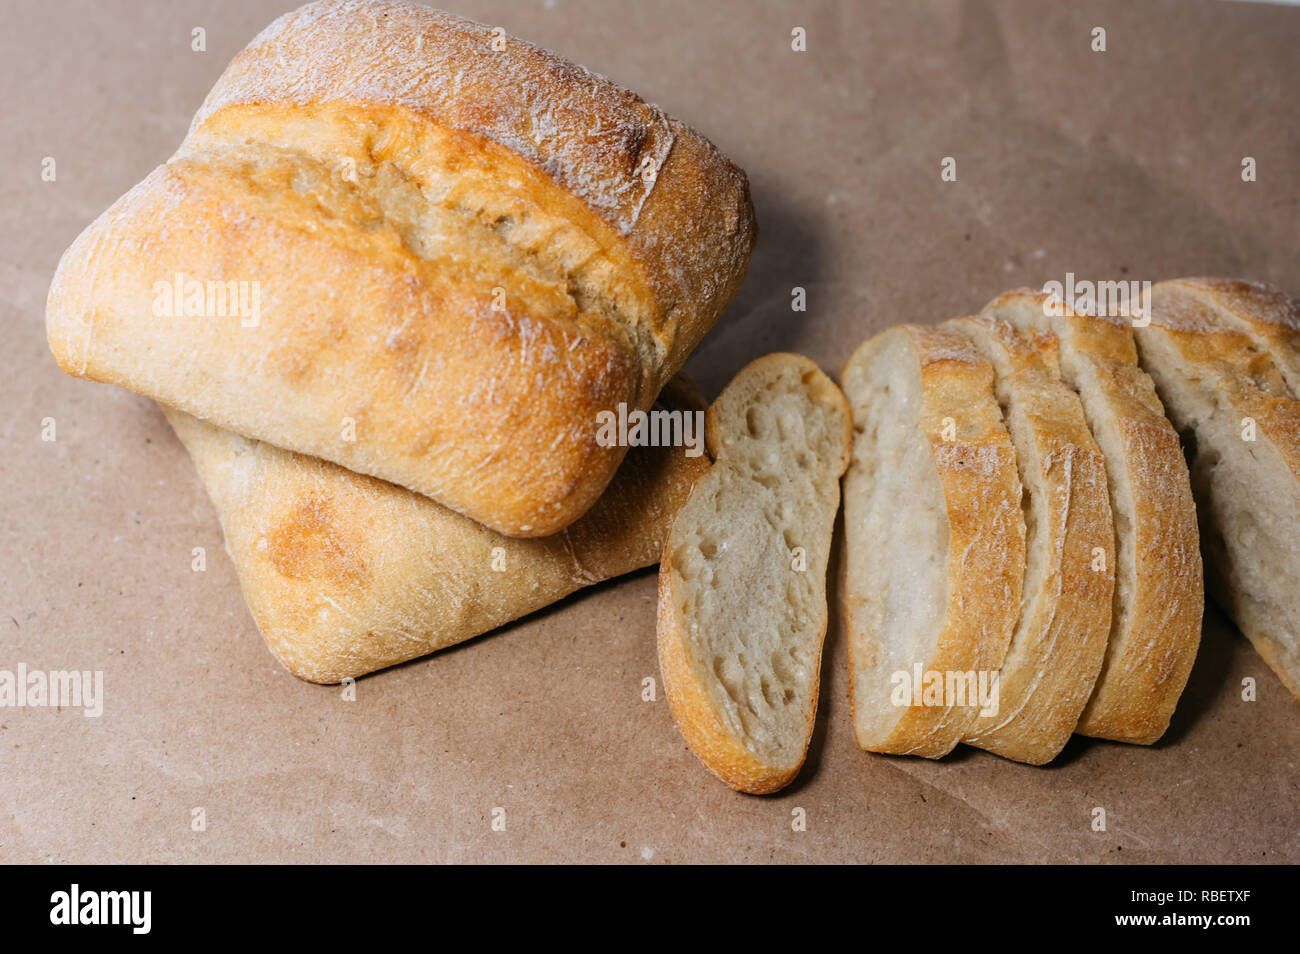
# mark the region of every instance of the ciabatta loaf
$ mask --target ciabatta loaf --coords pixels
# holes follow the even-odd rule
[[[406,486],[510,536],[545,536],[566,527],[593,505],[627,450],[598,438],[601,412],[647,408],[740,287],[756,232],[745,176],[705,139],[625,89],[532,45],[485,26],[405,2],[323,0],[278,18],[235,58],[208,96],[176,154],[110,208],[65,253],[51,287],[46,317],[50,347],[65,372],[130,388],[228,430]]]
[[[661,669],[675,722],[693,751],[710,770],[734,789],[755,794],[776,791],[793,779],[802,765],[813,729],[819,689],[821,649],[827,625],[826,572],[833,528],[839,504],[839,479],[849,459],[850,415],[842,393],[811,361],[798,355],[773,354],[752,362],[729,384],[708,412],[708,446],[717,460],[676,515],[661,564],[658,642]]]
[[[314,682],[331,683],[386,667],[462,642],[554,602],[581,588],[658,562],[671,519],[709,463],[704,456],[688,457],[682,447],[636,447],[631,450],[609,487],[587,514],[559,534],[537,539],[508,538],[409,490],[309,457],[236,435],[171,408],[166,417],[190,452],[216,508],[249,609],[271,652],[295,675]],[[660,398],[665,410],[702,411],[676,377]]]
[[[1214,596],[1292,693],[1300,698],[1300,440],[1300,405],[1294,383],[1296,364],[1288,340],[1300,326],[1300,310],[1281,295],[1255,286],[1210,280],[1167,281],[1152,288],[1150,325],[1137,331],[1143,367],[1149,371],[1174,424],[1183,434],[1191,460],[1192,485],[1197,496],[1207,581]]]
[[[1022,289],[998,297],[982,313],[1022,327],[1048,330],[1058,336],[1062,377],[1079,395],[1091,432],[1104,454],[1115,530],[1116,575],[1110,637],[1098,682],[1075,730],[1080,734],[1139,744],[1152,744],[1165,732],[1190,673],[1198,647],[1203,606],[1203,584],[1194,505],[1186,465],[1176,432],[1167,419],[1150,379],[1138,365],[1133,333],[1126,320],[1077,314],[1066,303],[1041,292]]]
[[[1005,320],[987,317],[955,319],[941,327],[965,335],[995,368],[995,391],[1016,450],[1026,523],[1026,570],[1020,616],[999,675],[997,710],[978,716],[963,741],[1030,765],[1046,763],[1057,755],[1071,736],[1095,685],[1109,638],[1114,579],[1114,537],[1104,460],[1090,432],[1079,398],[1060,378],[1056,336],[1050,332],[1017,328]]]
[[[843,375],[843,388],[852,408],[855,434],[851,464],[844,481],[850,681],[855,729],[859,744],[870,751],[942,757],[969,733],[981,709],[978,686],[1001,668],[1019,614],[1025,570],[1025,527],[1015,452],[994,393],[994,368],[967,339],[950,331],[907,325],[881,333],[856,350]]]

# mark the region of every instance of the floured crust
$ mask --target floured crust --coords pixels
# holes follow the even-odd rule
[[[507,538],[423,496],[321,460],[244,438],[172,409],[165,409],[169,421],[189,450],[213,500],[250,610],[270,650],[295,676],[319,683],[331,683],[390,666],[469,639],[556,601],[578,589],[658,562],[673,514],[708,467],[706,456],[687,457],[682,448],[638,447],[631,450],[609,488],[585,516],[557,535],[538,539]],[[667,409],[703,410],[703,404],[664,396]]]
[[[1180,293],[1191,297],[1206,305],[1226,328],[1245,334],[1255,346],[1267,351],[1286,381],[1292,394],[1300,394],[1300,302],[1277,289],[1261,283],[1215,278],[1190,278],[1162,284],[1167,288],[1176,287]]]
[[[1056,336],[1050,332],[1017,328],[1004,320],[981,317],[956,319],[942,326],[971,338],[996,369],[998,395],[1017,451],[1025,494],[1029,495],[1027,515],[1028,557],[1023,610],[1000,674],[998,712],[978,718],[963,741],[1018,761],[1042,765],[1055,757],[1068,741],[1093,690],[1108,643],[1114,582],[1114,536],[1104,459],[1088,427],[1078,396],[1060,380]]]
[[[865,371],[870,354],[889,336],[904,336],[918,366],[921,383],[920,427],[930,446],[934,469],[942,489],[948,531],[946,608],[931,658],[905,660],[904,671],[919,663],[923,672],[992,672],[1001,668],[1019,612],[1025,567],[1025,523],[1020,507],[1021,490],[1014,450],[993,393],[994,369],[965,338],[946,330],[903,324],[860,346],[848,363],[842,379],[844,390],[856,412],[858,392],[869,384]],[[851,698],[859,744],[870,751],[938,758],[950,752],[967,733],[979,712],[977,705],[906,705],[886,733],[865,737],[859,710],[891,707],[890,698],[862,698],[858,687],[858,670],[882,664],[882,650],[865,651],[879,635],[851,631],[849,645]],[[846,568],[850,586],[846,596],[849,627],[859,628],[861,607],[884,596],[870,589],[856,590],[854,566]],[[852,466],[845,481],[845,497],[864,492]],[[869,545],[888,547],[898,542],[870,540]]]
[[[235,58],[204,104],[176,155],[96,221],[65,254],[51,288],[46,322],[52,351],[67,372],[125,386],[230,430],[408,486],[511,536],[542,536],[568,525],[592,504],[616,470],[625,448],[598,446],[596,415],[621,403],[646,409],[740,287],[756,233],[745,177],[707,141],[626,90],[536,47],[477,24],[406,3],[326,1],[280,17]],[[176,277],[261,285],[260,324],[242,328],[238,319],[159,316],[153,310],[156,283]]]
[[[1079,734],[1138,744],[1154,744],[1166,730],[1192,668],[1199,644],[1203,601],[1203,585],[1195,507],[1181,445],[1147,374],[1139,367],[1132,328],[1122,320],[1078,314],[1058,300],[1050,317],[1043,310],[1048,296],[1037,290],[1017,289],[995,299],[982,312],[1021,325],[1054,331],[1060,342],[1064,378],[1080,395],[1094,436],[1105,452],[1116,528],[1117,576],[1109,645],[1095,689],[1076,730]]]
[[[710,482],[743,478],[732,473],[727,446],[729,432],[740,427],[745,415],[745,402],[755,399],[750,391],[766,379],[789,371],[801,375],[809,400],[824,409],[829,422],[842,424],[842,434],[836,442],[842,449],[839,459],[820,462],[826,471],[824,527],[806,528],[810,537],[824,536],[823,544],[809,554],[808,574],[819,575],[821,613],[815,658],[806,661],[811,673],[811,691],[800,721],[807,731],[798,742],[798,759],[780,766],[765,758],[728,724],[708,687],[713,677],[690,635],[690,624],[680,608],[681,589],[686,586],[674,561],[674,552],[692,528],[683,523],[699,518],[684,506],[677,514],[660,566],[657,641],[661,672],[675,724],[693,752],[709,770],[732,789],[751,794],[767,794],[780,790],[794,779],[802,765],[815,720],[819,690],[821,644],[826,632],[825,569],[828,561],[832,527],[839,502],[838,479],[847,465],[851,436],[851,415],[842,393],[809,359],[793,354],[771,354],[751,362],[733,380],[710,409],[708,421],[709,447],[717,458],[709,475],[697,484],[691,498],[710,490]]]

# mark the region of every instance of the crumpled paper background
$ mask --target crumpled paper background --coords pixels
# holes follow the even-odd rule
[[[833,593],[818,732],[801,779],[777,798],[743,798],[709,777],[674,730],[665,698],[642,702],[642,679],[657,676],[653,572],[599,586],[488,637],[358,682],[355,701],[287,675],[266,651],[243,604],[213,510],[184,451],[147,399],[61,375],[44,347],[44,297],[59,254],[88,222],[175,149],[201,99],[234,53],[291,2],[19,2],[8,5],[0,50],[0,281],[0,315],[12,364],[2,383],[3,451],[0,456],[0,668],[104,670],[103,717],[50,709],[0,708],[0,861],[1300,862],[1300,708],[1230,623],[1209,607],[1200,657],[1168,736],[1150,750],[1076,738],[1050,768],[1028,768],[967,748],[936,764],[857,751],[849,720],[843,637]],[[749,359],[776,349],[803,351],[837,376],[854,345],[899,321],[933,322],[974,310],[1005,288],[1066,278],[1155,280],[1200,272],[1264,280],[1300,293],[1299,10],[1280,6],[1176,0],[1161,2],[657,3],[542,1],[446,3],[611,76],[705,133],[749,173],[762,232],[746,286],[687,366],[711,396]],[[191,549],[207,549],[207,572],[191,572]],[[791,312],[793,287],[807,289],[807,312]],[[957,182],[940,181],[943,157],[957,160]],[[1258,702],[1241,701],[1245,676],[1258,680]],[[793,27],[806,28],[807,52],[790,50]],[[206,29],[207,52],[190,50],[192,28]],[[43,157],[57,159],[57,181],[41,181]],[[57,442],[39,439],[44,418],[57,420]],[[1257,182],[1241,181],[1245,156],[1256,159]],[[1095,26],[1106,29],[1107,51],[1090,50]],[[1106,809],[1107,831],[1093,831],[1094,808]],[[796,808],[805,810],[807,831],[791,830]]]

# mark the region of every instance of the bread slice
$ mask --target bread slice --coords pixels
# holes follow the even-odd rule
[[[969,733],[980,710],[974,681],[1001,668],[1020,609],[1025,567],[1025,528],[1015,453],[994,394],[994,370],[967,339],[950,331],[907,325],[881,333],[858,348],[843,373],[843,386],[852,408],[855,434],[851,464],[844,481],[850,681],[855,730],[860,747],[873,751],[941,758]],[[927,690],[937,675],[942,691],[931,696]]]
[[[270,650],[291,673],[312,682],[331,683],[386,667],[459,643],[556,601],[578,589],[658,562],[672,517],[696,479],[709,469],[706,456],[688,457],[680,447],[633,447],[607,490],[584,517],[555,536],[531,539],[507,538],[419,494],[320,460],[236,435],[179,411],[165,409],[169,421],[191,454],[217,510],[248,606]],[[690,396],[691,386],[678,376],[659,399],[666,410],[702,411],[704,403]]]
[[[1261,322],[1260,288],[1199,280],[1163,282],[1151,289],[1151,325],[1137,330],[1141,357],[1189,451],[1193,487],[1197,496],[1207,582],[1211,591],[1289,690],[1300,699],[1300,599],[1296,588],[1300,573],[1300,401],[1285,369],[1294,366],[1294,355],[1286,351],[1285,329],[1300,326],[1300,316],[1294,308],[1273,311]],[[1282,329],[1269,330],[1275,316]]]
[[[235,57],[206,99],[177,152],[91,224],[64,254],[52,283],[47,308],[48,343],[60,367],[70,374],[125,387],[238,433],[406,486],[510,536],[547,536],[572,523],[600,497],[626,450],[599,439],[601,413],[646,409],[740,288],[757,231],[745,176],[706,139],[626,89],[500,30],[406,2],[322,0],[278,18]]]
[[[1101,674],[1075,731],[1080,734],[1139,744],[1153,744],[1166,730],[1193,665],[1199,642],[1204,599],[1194,504],[1178,435],[1169,423],[1149,377],[1139,368],[1132,330],[1124,321],[1078,314],[1060,300],[1034,290],[1021,289],[1006,293],[987,305],[982,314],[1022,327],[1049,330],[1058,336],[1063,380],[1079,394],[1091,432],[1104,454],[1115,530],[1116,576],[1110,635]]]
[[[667,696],[678,728],[703,764],[733,789],[756,794],[774,792],[792,781],[802,764],[813,729],[818,697],[821,652],[827,624],[826,571],[839,498],[839,479],[848,461],[851,428],[848,407],[839,389],[807,357],[774,353],[750,363],[730,383],[708,412],[708,443],[716,461],[676,515],[661,566],[657,647]]]
[[[1079,398],[1060,378],[1056,335],[1032,329],[1020,330],[1000,318],[957,318],[941,327],[965,335],[996,370],[995,392],[1017,454],[1026,526],[1026,567],[1021,614],[1000,672],[998,711],[978,716],[962,741],[1022,762],[1042,765],[1055,757],[1068,741],[1094,688],[1109,638],[1114,581],[1114,536],[1104,459],[1090,432]]]

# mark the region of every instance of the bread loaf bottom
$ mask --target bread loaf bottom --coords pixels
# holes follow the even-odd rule
[[[688,457],[680,447],[633,447],[607,491],[581,520],[554,536],[531,539],[507,538],[410,490],[352,472],[331,463],[244,438],[177,411],[164,408],[168,420],[190,452],[218,512],[247,603],[270,650],[294,675],[317,683],[331,683],[390,666],[469,639],[554,602],[575,590],[658,562],[673,514],[708,465],[706,456]],[[690,411],[704,408],[689,385],[675,378],[661,399],[668,409]]]

